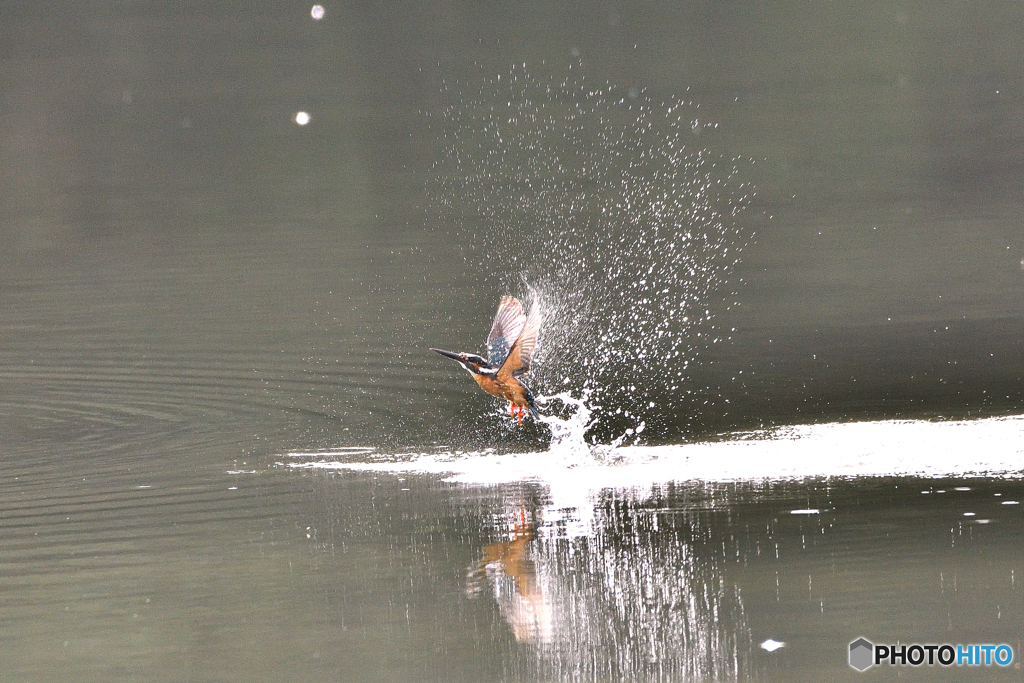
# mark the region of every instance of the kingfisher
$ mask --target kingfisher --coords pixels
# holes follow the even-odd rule
[[[520,425],[525,410],[529,409],[534,418],[538,417],[534,397],[519,378],[529,372],[541,325],[541,311],[539,302],[535,297],[528,316],[524,312],[521,302],[516,297],[504,296],[500,301],[487,341],[487,359],[475,354],[448,351],[431,347],[431,350],[456,361],[472,375],[477,384],[489,394],[509,401],[510,416],[517,417]]]

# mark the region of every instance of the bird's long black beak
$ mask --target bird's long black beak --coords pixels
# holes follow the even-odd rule
[[[460,354],[440,349],[435,348],[431,348],[429,349],[439,354],[457,361],[461,362]]]

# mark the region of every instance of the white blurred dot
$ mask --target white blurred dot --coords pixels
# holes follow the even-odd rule
[[[304,111],[298,111],[295,116],[295,121],[298,125],[303,126],[307,125],[311,119],[310,115]]]
[[[325,13],[325,8],[321,5],[317,4],[312,7],[311,11],[311,15],[314,20],[319,20],[323,18]]]

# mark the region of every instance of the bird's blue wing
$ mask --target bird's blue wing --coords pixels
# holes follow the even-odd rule
[[[511,348],[522,332],[526,319],[522,306],[518,299],[506,295],[501,300],[491,329],[487,339],[487,353],[489,362],[492,367],[500,367],[507,357]]]

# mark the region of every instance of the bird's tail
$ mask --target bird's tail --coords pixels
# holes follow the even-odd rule
[[[525,392],[525,396],[534,419],[538,419],[539,415],[534,398],[531,392],[524,385]]]

